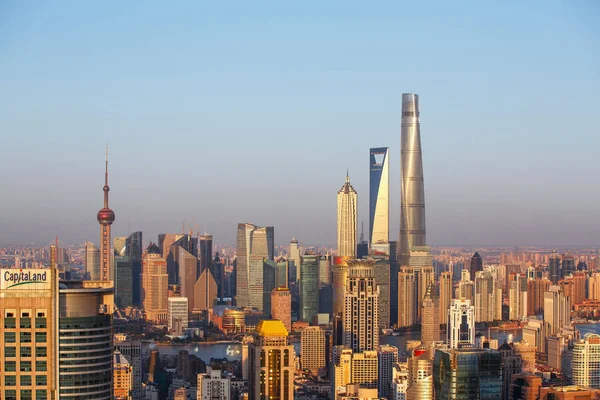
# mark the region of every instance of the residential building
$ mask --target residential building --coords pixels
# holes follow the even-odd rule
[[[114,400],[133,400],[133,368],[127,359],[117,350],[115,349],[113,363],[113,390]]]
[[[325,332],[318,326],[308,326],[302,330],[301,337],[301,366],[303,370],[309,370],[312,374],[316,376],[321,374],[325,375],[326,361],[326,341]]]
[[[572,379],[574,384],[583,387],[596,389],[600,389],[600,335],[589,333],[582,339],[576,341],[573,346],[572,357]]]

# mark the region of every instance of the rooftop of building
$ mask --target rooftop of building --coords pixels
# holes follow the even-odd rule
[[[113,357],[114,363],[115,366],[119,365],[120,366],[126,366],[130,364],[128,360],[117,350],[114,353]]]
[[[256,329],[258,336],[267,337],[274,337],[287,336],[289,334],[282,321],[278,320],[261,320],[258,325]]]

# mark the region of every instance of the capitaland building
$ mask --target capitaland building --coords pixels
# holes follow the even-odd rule
[[[0,276],[0,399],[47,399],[58,398],[57,331],[57,319],[52,317],[57,315],[58,301],[56,286],[58,276],[56,271],[54,276],[51,269],[0,269]]]
[[[112,314],[114,301],[112,281],[59,281],[56,268],[41,269],[0,269],[0,358],[2,362],[0,382],[0,399],[111,399],[113,377]]]

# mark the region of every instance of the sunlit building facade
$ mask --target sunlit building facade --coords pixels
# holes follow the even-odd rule
[[[389,148],[384,147],[380,148],[370,148],[370,180],[369,184],[370,188],[369,199],[369,244],[387,244],[389,240],[389,162],[388,158],[389,154]]]
[[[338,256],[343,256],[355,258],[357,249],[357,194],[350,182],[348,174],[344,184],[338,193],[337,198],[337,242]]]

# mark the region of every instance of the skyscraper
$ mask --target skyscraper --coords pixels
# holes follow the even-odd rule
[[[527,282],[527,316],[535,315],[539,315],[543,313],[544,301],[544,294],[549,288],[551,282],[545,278],[538,278],[534,279],[529,279]]]
[[[449,270],[441,273],[440,278],[440,285],[439,289],[440,297],[440,316],[439,320],[441,324],[447,324],[448,315],[448,311],[452,297],[452,274]]]
[[[131,395],[133,390],[133,368],[129,361],[117,350],[115,350],[113,364],[113,382],[114,380],[113,390],[114,400],[128,400],[132,399]]]
[[[447,329],[447,341],[450,348],[474,347],[475,342],[475,328],[474,307],[471,302],[471,300],[463,299],[453,299],[450,306],[449,315],[449,321]]]
[[[218,291],[218,287],[209,267],[209,269],[204,270],[196,282],[193,289],[194,293],[193,300],[193,313],[201,313],[213,307],[217,301]]]
[[[510,320],[520,320],[527,315],[527,281],[524,275],[518,274],[512,274],[509,278],[509,305],[510,309],[509,316]]]
[[[168,297],[168,303],[167,312],[168,328],[170,332],[174,332],[179,335],[186,329],[188,328],[188,299],[185,297]]]
[[[310,326],[303,329],[301,335],[301,366],[303,370],[310,370],[311,373],[316,376],[326,368],[326,339],[325,332],[318,326]]]
[[[555,285],[557,284],[561,277],[560,270],[560,259],[556,251],[557,250],[553,250],[550,257],[549,264],[549,278],[552,284]]]
[[[483,262],[482,258],[478,252],[477,252],[472,256],[470,264],[470,277],[471,281],[475,281],[476,272],[484,270],[483,269]]]
[[[104,196],[104,207],[97,213],[97,219],[100,225],[100,280],[105,281],[113,280],[113,278],[109,276],[110,267],[111,245],[111,226],[115,219],[115,212],[109,208],[109,191],[110,189],[108,183],[108,149],[106,149],[105,174],[105,184],[103,188]]]
[[[439,315],[439,298],[436,287],[434,283],[430,283],[430,284],[421,303],[422,310],[421,341],[423,345],[428,345],[433,342],[439,340],[439,332],[440,328]]]
[[[112,362],[113,364],[112,317],[114,300],[113,288],[111,282],[67,281],[60,280],[59,299],[60,311],[58,321],[59,326],[57,343],[59,347],[55,355],[58,359],[59,383],[60,391],[56,398],[63,399],[79,399],[83,398],[106,399],[112,398],[113,380]],[[41,352],[36,345],[35,352],[43,357],[47,350]],[[49,363],[48,370],[54,365]]]
[[[400,221],[400,230],[398,252],[398,261],[400,266],[408,266],[411,248],[415,246],[426,246],[425,204],[423,170],[420,133],[420,128],[418,95],[404,93],[402,97],[401,149],[401,198]]]
[[[148,247],[147,251],[143,258],[141,286],[141,300],[142,306],[146,314],[146,318],[150,321],[157,322],[167,322],[168,275],[166,269],[166,260],[160,254],[160,249],[152,242]]]
[[[188,313],[192,315],[195,303],[195,292],[194,288],[198,279],[197,272],[198,261],[196,256],[190,252],[185,247],[175,244],[171,246],[171,250],[169,256],[173,262],[172,263],[175,279],[169,282],[171,284],[177,284],[179,287],[180,295],[188,299]],[[170,264],[167,260],[167,266]],[[182,238],[183,240],[187,235]]]
[[[318,313],[319,299],[319,256],[312,254],[306,254],[302,257],[300,286],[300,319],[307,322],[312,323],[314,318]]]
[[[544,294],[544,321],[549,324],[549,335],[555,335],[564,325],[568,325],[570,321],[571,302],[569,297],[565,295],[559,286],[551,285],[548,290]]]
[[[502,288],[488,269],[476,272],[474,288],[475,288],[474,300],[475,310],[475,322],[489,322],[502,319]]]
[[[130,258],[127,256],[114,256],[113,266],[114,274],[115,305],[119,308],[124,308],[133,305],[132,300],[132,266]]]
[[[16,399],[20,397],[16,394],[25,392],[29,394],[36,393],[37,398],[56,398],[54,394],[58,388],[58,352],[56,348],[58,344],[56,337],[58,331],[56,314],[59,308],[56,300],[58,284],[58,273],[49,269],[0,269],[0,359],[2,363],[0,378],[0,398],[5,399],[11,398]]]
[[[453,399],[477,399],[494,400],[499,398],[502,392],[502,360],[500,352],[492,350],[466,349],[436,349],[434,363],[434,376],[435,398],[440,400]]]
[[[394,364],[398,362],[398,348],[390,345],[381,345],[378,349],[378,360],[379,364],[378,369],[378,390],[379,398],[389,398],[392,381],[393,369]]]
[[[257,326],[254,341],[249,346],[249,369],[250,373],[249,380],[249,400],[258,400],[266,398],[274,398],[282,400],[294,400],[294,381],[295,359],[294,346],[288,343],[288,333],[282,322],[278,320],[261,320]]]
[[[291,294],[288,288],[284,287],[278,287],[273,289],[271,295],[271,318],[279,320],[283,323],[286,329],[290,332],[292,328],[291,315]]]
[[[143,252],[142,235],[142,231],[138,231],[131,234],[126,240],[125,249],[125,253],[129,258],[131,263],[132,279],[132,301],[134,305],[139,306],[140,304],[141,277],[142,269],[142,256]]]
[[[379,307],[379,291],[374,278],[374,260],[347,260],[349,268],[346,286],[345,299],[343,318],[343,344],[357,353],[367,351],[376,351],[379,344],[379,317],[378,313]]]
[[[589,333],[583,338],[575,342],[573,347],[572,364],[572,371],[573,383],[579,386],[589,388],[600,389],[600,360],[600,335]]]
[[[416,284],[415,275],[409,267],[401,267],[401,270],[398,274],[398,327],[410,327],[417,323],[417,318],[415,304],[415,300]]]
[[[357,194],[350,182],[348,174],[347,173],[345,183],[337,194],[337,222],[338,256],[356,257],[357,245]]]
[[[254,297],[262,299],[263,293],[263,287],[257,281],[252,279],[255,274],[251,275],[251,270],[250,265],[252,260],[255,264],[264,259],[274,261],[274,227],[259,227],[255,225],[247,223],[239,223],[237,233],[237,248],[236,252],[237,256],[236,273],[236,305],[239,307],[246,307],[251,306],[251,292],[256,292]],[[258,280],[262,279],[260,275]]]
[[[206,269],[210,269],[212,262],[213,258],[212,249],[213,239],[212,235],[205,234],[199,236],[199,266],[198,277]]]
[[[388,153],[389,149],[385,147],[380,148],[370,148],[370,174],[369,213],[369,244],[387,244],[389,240],[389,168]]]
[[[298,246],[298,241],[293,237],[289,245],[289,260],[293,262],[295,268],[296,274],[294,277],[290,277],[297,283],[300,279],[300,275],[301,261],[300,250]]]

